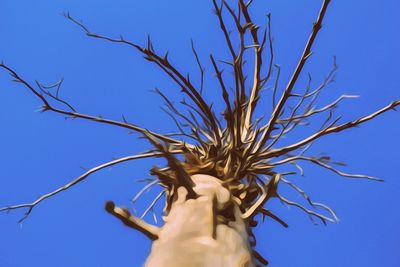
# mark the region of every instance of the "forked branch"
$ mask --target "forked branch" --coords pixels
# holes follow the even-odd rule
[[[125,120],[123,122],[107,119],[97,116],[95,116],[79,113],[68,103],[64,100],[60,99],[58,95],[54,95],[47,91],[43,91],[43,86],[37,82],[38,89],[25,80],[16,72],[14,70],[3,63],[0,63],[0,67],[8,71],[10,75],[14,78],[14,81],[22,84],[38,98],[42,103],[42,112],[51,111],[60,114],[65,115],[71,118],[78,118],[111,125],[120,127],[128,129],[142,134],[146,131],[151,135],[173,145],[183,145],[182,141],[177,140],[167,136],[150,131],[146,129],[133,124],[129,123]],[[56,101],[65,104],[69,110],[58,108],[51,104],[47,98],[43,94],[47,95],[51,95],[51,98],[55,98]]]
[[[370,120],[390,110],[395,110],[396,107],[400,105],[400,100],[397,100],[371,114],[349,122],[336,126],[332,125],[327,127],[304,139],[294,144],[281,148],[271,150],[264,153],[260,154],[260,157],[265,158],[278,157],[286,154],[291,151],[296,150],[306,145],[323,136],[328,135],[333,133],[337,133],[347,129],[356,127],[361,124]]]
[[[297,92],[297,84],[306,63],[310,57],[312,48],[323,22],[330,0],[323,0],[316,20],[297,64],[281,95],[277,95],[279,84],[280,67],[276,66],[276,80],[272,82],[272,112],[266,124],[261,126],[258,121],[253,119],[263,86],[269,81],[274,65],[270,15],[263,35],[259,33],[259,27],[255,24],[249,11],[249,7],[254,1],[236,0],[238,10],[233,9],[225,0],[212,0],[219,23],[231,57],[230,61],[221,61],[233,68],[233,81],[228,81],[212,55],[210,55],[211,63],[215,71],[225,106],[224,114],[226,121],[226,126],[219,122],[213,111],[212,105],[208,105],[202,95],[204,83],[204,69],[192,40],[192,50],[200,72],[200,91],[193,85],[189,77],[178,70],[169,60],[168,53],[161,55],[156,52],[149,37],[146,45],[142,46],[122,38],[113,38],[93,33],[81,22],[72,17],[68,13],[64,16],[82,29],[87,36],[129,46],[138,52],[168,75],[188,98],[189,102],[184,99],[180,102],[188,111],[182,112],[159,89],[155,90],[166,102],[166,113],[172,117],[179,131],[175,134],[193,139],[198,143],[191,145],[166,135],[150,131],[126,121],[116,121],[79,113],[73,106],[59,96],[62,81],[51,86],[46,86],[38,82],[30,84],[9,67],[1,62],[0,67],[9,72],[15,81],[22,84],[42,102],[42,111],[48,110],[73,118],[79,118],[120,127],[140,133],[153,145],[155,149],[145,153],[114,160],[93,168],[69,183],[29,203],[1,208],[0,212],[22,208],[27,209],[22,222],[39,203],[71,187],[84,180],[90,175],[105,168],[124,162],[141,158],[164,157],[169,165],[164,168],[153,167],[151,174],[158,177],[141,190],[134,198],[133,203],[147,190],[157,183],[164,187],[144,212],[142,216],[153,210],[157,202],[166,193],[166,211],[170,208],[175,196],[175,189],[181,186],[187,189],[187,197],[194,199],[198,197],[191,175],[199,173],[215,176],[226,184],[232,194],[232,201],[236,201],[243,212],[242,219],[248,222],[250,234],[255,225],[253,218],[258,214],[270,217],[285,227],[289,226],[285,222],[265,208],[268,199],[277,198],[287,205],[294,206],[304,211],[312,218],[319,218],[325,225],[327,221],[337,221],[336,215],[330,207],[313,201],[305,191],[284,177],[297,172],[277,173],[275,169],[279,166],[287,163],[294,164],[303,176],[303,169],[298,162],[306,161],[348,178],[361,178],[380,181],[380,179],[365,175],[347,173],[337,170],[328,156],[317,157],[305,156],[305,152],[312,143],[323,136],[356,127],[400,105],[400,99],[371,114],[343,124],[338,124],[339,118],[334,117],[334,111],[342,100],[356,96],[343,95],[327,105],[317,108],[315,104],[322,90],[333,81],[337,68],[335,60],[332,69],[322,83],[313,88],[310,74],[305,91]],[[113,202],[107,202],[106,210],[118,218],[126,225],[140,231],[153,240],[157,239],[159,229],[135,217],[126,209],[116,207]],[[304,125],[315,115],[328,113],[322,125],[311,135],[296,143],[281,147],[277,143],[300,125]],[[278,193],[278,186],[280,182],[287,184],[304,198],[309,205],[305,206],[287,199]],[[250,70],[253,82],[248,86],[245,64],[248,52],[255,57],[254,65]],[[263,51],[269,44],[269,66],[263,66]],[[264,264],[268,263],[254,249],[254,257]],[[231,36],[231,20],[232,18],[238,39]],[[323,214],[307,208],[323,208]],[[182,154],[184,159],[176,158],[173,154]],[[269,180],[261,180],[260,176],[266,176]],[[292,107],[290,101],[295,100]],[[225,11],[229,12],[225,18]]]
[[[248,133],[252,120],[252,116],[257,104],[259,98],[259,94],[262,87],[263,83],[269,79],[272,69],[274,54],[273,56],[273,51],[271,33],[271,16],[272,15],[268,14],[268,27],[267,27],[269,43],[270,53],[270,59],[267,76],[263,80],[261,77],[261,72],[263,64],[263,53],[267,35],[265,32],[262,42],[259,41],[258,32],[259,27],[255,25],[252,19],[248,10],[248,5],[243,2],[245,1],[240,0],[239,5],[242,11],[247,24],[249,25],[250,31],[252,37],[255,57],[253,75],[253,82],[248,102],[247,107],[244,124],[244,131]]]
[[[83,181],[89,176],[99,171],[104,169],[121,163],[138,159],[154,157],[159,157],[163,154],[159,152],[148,152],[144,153],[125,157],[114,160],[95,167],[89,170],[74,180],[60,187],[53,191],[41,196],[33,202],[25,204],[21,204],[17,205],[0,208],[0,212],[3,211],[8,211],[17,209],[21,209],[25,208],[27,210],[23,217],[21,218],[20,222],[24,221],[30,214],[35,207],[40,203],[48,198],[55,196],[61,192],[66,190]],[[179,153],[179,150],[174,152]]]
[[[281,178],[281,174],[275,174],[269,181],[266,185],[264,184],[260,185],[259,187],[262,192],[261,196],[257,199],[257,200],[242,216],[243,219],[248,219],[253,217],[258,214],[263,207],[271,197],[273,197],[277,196],[277,188]],[[265,186],[267,190],[264,188]]]
[[[294,206],[300,209],[312,217],[315,217],[319,219],[326,225],[328,221],[331,222],[336,222],[333,219],[316,212],[311,210],[296,202],[286,199],[286,198],[279,195],[277,197],[284,203],[290,206]]]
[[[190,177],[182,165],[173,155],[166,146],[161,143],[155,138],[150,135],[147,135],[147,138],[151,141],[154,146],[168,162],[168,164],[171,169],[175,174],[175,177],[178,182],[178,184],[184,187],[188,192],[188,198],[197,198],[197,194],[194,190],[195,184]]]
[[[127,45],[137,50],[148,60],[154,63],[170,77],[195,104],[197,107],[203,114],[206,119],[205,123],[209,124],[213,131],[217,145],[220,146],[221,142],[220,129],[214,114],[210,106],[205,101],[199,92],[191,82],[189,78],[184,75],[175,67],[171,64],[168,58],[168,53],[164,56],[158,55],[154,50],[154,49],[149,36],[147,47],[143,47],[135,43],[125,40],[122,36],[118,39],[93,33],[81,22],[72,17],[68,12],[64,16],[78,26],[85,32],[87,36],[112,42],[113,43],[118,43]]]
[[[282,177],[281,181],[287,184],[297,192],[314,208],[321,208],[328,212],[332,217],[334,221],[338,221],[338,218],[335,212],[328,206],[324,204],[312,201],[308,194],[302,189],[293,183],[283,178]]]
[[[307,60],[311,55],[311,49],[313,45],[317,35],[322,26],[322,22],[326,13],[330,0],[324,0],[322,5],[317,19],[313,26],[313,28],[299,61],[297,66],[294,71],[285,89],[283,94],[275,107],[267,124],[267,126],[254,149],[256,151],[260,151],[265,144],[268,140],[270,135],[274,128],[276,122],[279,117],[280,116],[286,102],[291,95],[293,89],[300,75]]]
[[[269,165],[273,167],[287,163],[295,163],[298,161],[307,161],[317,165],[335,173],[341,176],[348,178],[360,179],[364,179],[382,182],[384,180],[379,178],[367,175],[361,174],[350,174],[339,170],[325,162],[322,158],[314,157],[309,157],[301,155],[290,157],[276,162],[269,163],[271,164]]]

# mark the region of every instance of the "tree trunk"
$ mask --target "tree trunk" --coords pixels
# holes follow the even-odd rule
[[[145,266],[152,267],[253,267],[251,248],[249,244],[248,227],[242,219],[240,210],[227,189],[223,187],[220,180],[208,175],[198,174],[191,177],[195,184],[194,191],[200,196],[195,199],[186,199],[187,191],[184,187],[177,188],[177,195],[168,214],[164,219],[165,223],[158,235],[158,239],[154,241],[150,255],[147,260]]]

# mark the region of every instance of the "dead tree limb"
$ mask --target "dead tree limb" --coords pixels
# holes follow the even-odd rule
[[[346,123],[340,125],[327,127],[316,133],[294,144],[281,148],[271,150],[260,155],[261,157],[268,158],[281,156],[287,153],[300,148],[323,136],[328,135],[333,133],[337,133],[347,129],[356,127],[361,124],[370,120],[384,113],[389,110],[395,110],[396,107],[400,105],[400,100],[397,100],[371,114]]]
[[[83,181],[92,174],[101,170],[121,163],[138,159],[154,157],[159,157],[163,155],[158,152],[149,152],[147,153],[139,154],[125,157],[114,160],[95,167],[86,172],[74,180],[60,187],[53,191],[41,196],[33,202],[25,204],[21,204],[17,205],[0,208],[0,211],[8,211],[18,209],[24,209],[24,208],[28,209],[24,215],[20,220],[20,222],[24,221],[30,214],[35,207],[40,203],[48,198],[56,195],[61,192],[66,190]]]
[[[65,17],[79,27],[89,37],[129,46],[164,72],[178,87],[186,98],[178,103],[187,110],[182,112],[160,89],[154,90],[166,101],[163,109],[172,119],[179,130],[174,134],[160,134],[130,123],[124,117],[122,122],[79,113],[75,107],[59,96],[62,80],[48,87],[38,82],[30,84],[9,67],[1,62],[0,68],[6,70],[16,81],[26,87],[42,103],[42,111],[51,111],[72,118],[78,118],[128,129],[138,133],[152,144],[153,149],[148,152],[111,161],[93,168],[69,183],[29,203],[1,208],[0,212],[22,208],[27,209],[23,221],[39,203],[79,183],[95,172],[113,165],[141,158],[164,157],[168,166],[151,168],[150,174],[157,177],[141,189],[133,199],[133,203],[153,185],[159,184],[163,189],[144,211],[142,218],[151,210],[155,219],[154,207],[165,193],[165,215],[169,212],[177,196],[177,188],[184,187],[187,192],[187,199],[197,199],[198,195],[195,191],[194,175],[208,175],[220,180],[222,185],[229,190],[230,196],[224,211],[214,212],[216,224],[219,219],[225,223],[233,219],[230,208],[236,207],[245,223],[250,245],[254,246],[252,228],[258,225],[254,218],[258,214],[269,217],[286,227],[286,223],[266,208],[269,200],[275,198],[288,205],[299,208],[313,219],[317,218],[324,223],[338,221],[337,216],[329,206],[312,200],[306,192],[285,176],[305,174],[300,162],[311,163],[347,178],[382,180],[372,176],[346,173],[336,168],[339,164],[326,155],[314,156],[305,155],[312,144],[324,136],[356,127],[400,105],[400,99],[366,116],[339,125],[335,110],[343,100],[357,97],[350,95],[342,95],[324,106],[319,106],[318,102],[321,92],[334,81],[337,68],[336,59],[333,60],[333,66],[323,80],[315,85],[310,73],[305,87],[297,85],[305,65],[311,56],[314,43],[322,26],[330,1],[323,0],[317,17],[297,64],[280,96],[280,66],[274,64],[274,52],[271,27],[271,15],[267,14],[268,24],[263,27],[256,24],[249,8],[254,1],[237,0],[237,8],[223,0],[211,0],[228,50],[228,60],[217,60],[210,54],[211,64],[218,80],[218,87],[225,105],[222,115],[226,121],[226,125],[218,120],[213,108],[203,97],[204,69],[192,40],[191,48],[200,72],[200,90],[191,81],[189,75],[185,75],[172,64],[167,53],[163,55],[156,52],[149,36],[145,46],[126,40],[122,37],[114,38],[92,32],[81,22],[66,13]],[[140,231],[153,240],[157,239],[159,229],[130,214],[128,210],[116,207],[113,202],[107,202],[106,210],[118,218],[126,225]],[[313,133],[296,142],[282,147],[278,144],[300,126],[308,125],[323,114],[322,122]],[[272,88],[272,111],[269,118],[262,124],[263,118],[253,118],[261,96],[261,90],[267,85]],[[280,183],[284,183],[299,194],[306,206],[288,199],[277,190]],[[220,67],[220,61],[233,69],[233,79],[229,80]],[[252,247],[253,258],[263,264],[269,263]],[[297,171],[279,172],[279,168],[287,164],[295,165]],[[192,145],[172,137],[181,136],[196,141]],[[254,55],[254,65],[246,68],[246,60]],[[252,81],[247,81],[247,75],[252,75]],[[320,214],[317,209],[330,215]],[[269,55],[269,62],[263,64]]]
[[[264,208],[263,207],[260,211],[263,216],[266,216],[271,218],[280,224],[284,227],[287,228],[289,227],[289,225],[277,216],[271,212],[271,211]]]
[[[269,138],[271,132],[274,128],[276,121],[280,115],[285,104],[287,100],[291,95],[293,88],[296,83],[298,78],[300,75],[307,60],[311,55],[311,49],[318,34],[318,33],[322,26],[322,22],[326,13],[330,0],[324,0],[322,5],[317,19],[313,26],[313,28],[300,59],[296,68],[291,78],[288,83],[284,92],[276,106],[273,111],[265,129],[255,147],[253,151],[260,151]]]
[[[57,98],[58,102],[62,102],[66,104],[70,110],[61,109],[54,106],[45,97],[41,91],[40,85],[37,81],[38,89],[37,89],[32,85],[22,78],[19,74],[9,67],[3,63],[0,63],[0,67],[8,71],[15,81],[22,84],[38,98],[42,103],[42,112],[51,111],[60,114],[65,115],[71,118],[78,118],[111,125],[120,127],[128,129],[142,134],[146,131],[151,135],[164,141],[173,144],[177,145],[181,145],[183,143],[181,141],[162,135],[130,123],[111,120],[96,116],[79,113],[69,104],[66,101],[62,100],[57,96],[52,96]],[[47,94],[51,94],[48,91]]]
[[[221,147],[221,138],[220,134],[221,130],[218,126],[217,121],[210,106],[205,101],[198,91],[190,81],[188,77],[186,77],[171,64],[168,58],[168,53],[163,56],[158,55],[154,50],[154,49],[149,36],[147,47],[143,47],[135,43],[125,40],[122,36],[118,39],[113,38],[97,34],[92,32],[81,22],[72,17],[68,12],[63,15],[69,20],[81,28],[85,32],[87,36],[112,42],[113,43],[118,43],[127,45],[134,48],[138,51],[149,61],[154,63],[169,76],[193,102],[206,118],[205,123],[209,124],[213,131],[214,137],[218,147]]]
[[[151,225],[140,219],[134,216],[126,209],[115,206],[114,202],[110,201],[106,203],[105,208],[107,212],[108,212],[119,219],[127,226],[134,229],[139,231],[149,238],[150,240],[154,240],[158,239],[158,234],[160,230],[158,227]]]

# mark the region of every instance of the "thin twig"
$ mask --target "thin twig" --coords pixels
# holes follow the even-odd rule
[[[200,93],[201,95],[203,91],[204,81],[204,75],[205,69],[202,65],[197,52],[194,45],[194,42],[191,38],[191,45],[192,51],[195,57],[197,65],[198,65],[200,73]]]
[[[313,211],[306,208],[300,204],[289,200],[279,195],[277,197],[283,202],[291,206],[294,206],[302,210],[311,216],[316,217],[322,221],[326,226],[328,220],[330,222],[335,222],[334,220],[330,218],[318,213]]]
[[[149,211],[153,209],[153,208],[161,197],[165,194],[165,191],[164,190],[160,192],[154,199],[140,217],[140,219],[142,219],[146,216]]]
[[[149,183],[145,186],[132,198],[131,202],[134,203],[140,198],[140,196],[148,190],[159,182],[158,179],[155,179]]]

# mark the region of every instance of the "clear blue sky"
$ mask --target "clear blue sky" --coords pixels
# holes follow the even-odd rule
[[[0,58],[30,81],[39,80],[44,83],[52,83],[64,76],[65,81],[61,94],[83,112],[117,119],[123,114],[131,121],[161,132],[173,131],[173,124],[160,110],[161,99],[149,91],[157,86],[179,101],[178,89],[158,70],[130,48],[88,38],[59,14],[68,11],[80,18],[94,31],[114,36],[121,35],[144,45],[149,32],[158,51],[170,50],[170,58],[180,69],[193,72],[193,79],[197,78],[195,62],[190,52],[190,38],[194,39],[207,68],[207,96],[210,101],[220,101],[208,57],[211,51],[221,58],[226,55],[226,49],[213,14],[211,1],[155,0],[137,1],[117,0],[113,1],[41,0],[34,1],[4,0],[0,2]],[[345,171],[366,173],[386,179],[385,183],[348,180],[312,166],[306,166],[306,177],[295,178],[313,197],[334,207],[341,221],[337,224],[314,226],[302,212],[273,202],[271,208],[289,223],[289,230],[269,221],[257,229],[257,249],[269,259],[271,267],[400,266],[399,159],[400,113],[389,112],[374,121],[342,134],[325,138],[316,144],[312,151],[329,153],[334,158],[348,163]],[[148,177],[148,170],[155,163],[149,159],[114,167],[92,176],[87,181],[39,205],[22,225],[17,224],[23,210],[0,214],[0,267],[80,267],[141,266],[149,252],[151,243],[141,234],[126,228],[103,210],[104,202],[110,199],[140,213],[145,208],[146,198],[134,207],[128,201],[141,187],[135,180]],[[40,103],[23,88],[12,82],[5,72],[0,72],[0,206],[30,201],[77,177],[85,170],[114,158],[144,151],[149,145],[123,130],[79,120],[66,120],[55,114],[37,112]],[[334,55],[338,58],[339,71],[336,82],[322,97],[322,105],[344,93],[358,94],[362,97],[339,108],[345,120],[367,114],[400,97],[400,74],[399,1],[333,0],[325,20],[324,27],[315,44],[314,54],[304,70],[312,73],[316,84],[328,72]],[[277,64],[282,66],[282,85],[286,82],[296,63],[322,1],[310,0],[256,0],[257,4],[253,10],[259,24],[266,24],[265,14],[271,12]],[[264,98],[266,109],[270,101]]]

